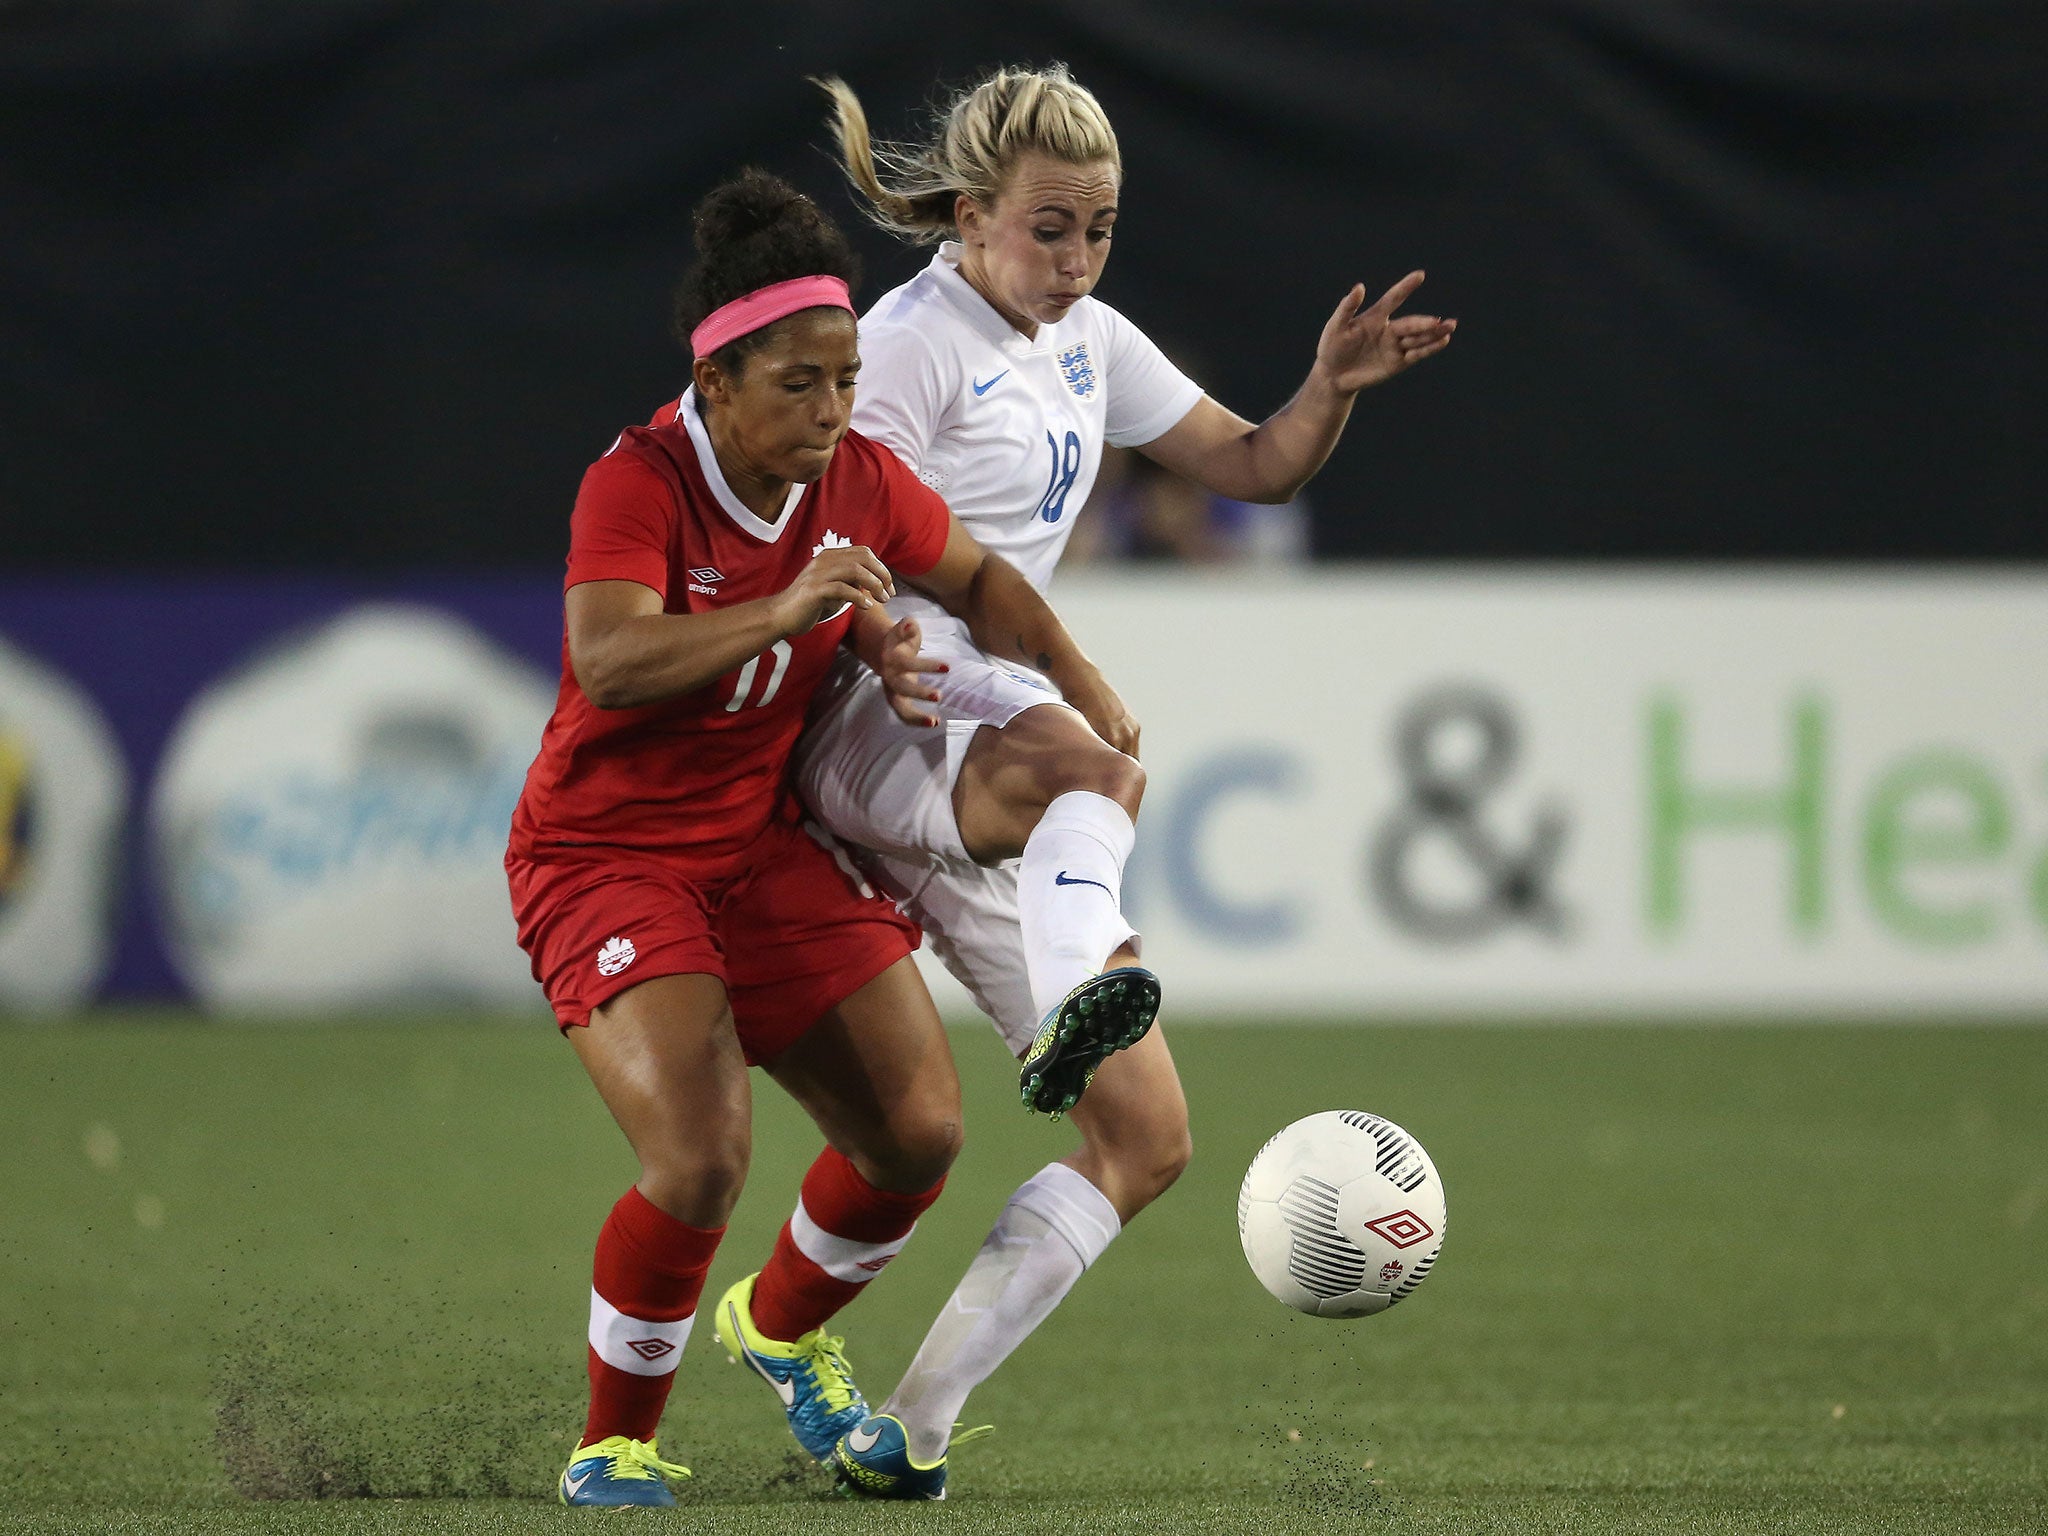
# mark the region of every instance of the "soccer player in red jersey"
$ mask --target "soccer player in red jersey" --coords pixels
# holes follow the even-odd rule
[[[960,1142],[958,1083],[943,1031],[911,958],[918,930],[869,888],[823,832],[806,827],[784,779],[792,744],[856,609],[886,601],[899,574],[944,604],[1005,653],[1072,643],[1026,580],[977,545],[887,449],[847,431],[859,358],[849,289],[858,264],[842,233],[810,202],[774,178],[752,171],[710,195],[695,214],[699,260],[678,292],[677,323],[693,349],[693,388],[618,441],[586,474],[571,521],[562,687],[516,812],[506,861],[520,940],[563,1028],[643,1170],[599,1232],[590,1305],[588,1422],[558,1490],[569,1505],[673,1504],[665,1478],[688,1475],[656,1453],[656,1427],[749,1155],[749,1065],[759,1064],[806,1108],[827,1139],[768,1261],[720,1301],[716,1328],[730,1351],[773,1386],[801,1443],[820,1461],[866,1408],[824,1323],[895,1255],[938,1192]]]

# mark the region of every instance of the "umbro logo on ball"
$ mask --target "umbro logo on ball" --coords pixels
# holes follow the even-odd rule
[[[609,976],[617,974],[632,964],[637,957],[637,952],[633,943],[629,938],[614,936],[606,941],[598,952],[596,962],[600,975]]]
[[[1404,1209],[1364,1223],[1366,1229],[1375,1233],[1396,1248],[1406,1248],[1435,1235],[1434,1229],[1422,1218],[1411,1211]]]

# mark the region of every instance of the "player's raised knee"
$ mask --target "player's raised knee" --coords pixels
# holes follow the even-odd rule
[[[927,1190],[947,1174],[962,1148],[964,1135],[957,1101],[950,1105],[910,1106],[891,1120],[854,1159],[864,1177],[878,1188],[902,1191]]]
[[[1101,783],[1091,787],[1122,805],[1135,816],[1143,795],[1147,780],[1146,771],[1138,760],[1105,745],[1101,752],[1093,755],[1089,766],[1092,773],[1099,776]]]
[[[1136,1113],[1118,1119],[1107,1135],[1097,1135],[1098,1155],[1110,1166],[1121,1196],[1132,1206],[1142,1207],[1166,1192],[1187,1168],[1193,1152],[1190,1126],[1184,1099],[1168,1103],[1147,1103]]]
[[[735,1146],[677,1146],[645,1154],[639,1187],[650,1202],[677,1219],[696,1226],[720,1227],[735,1206],[747,1178],[749,1159],[745,1143]]]
[[[1117,802],[1135,817],[1146,783],[1145,770],[1137,760],[1107,745],[1089,733],[1065,744],[1058,750],[1041,754],[1034,760],[1035,796],[1041,804],[1048,804],[1062,794],[1078,791],[1097,793]]]
[[[1156,1199],[1175,1183],[1191,1161],[1193,1152],[1191,1130],[1184,1111],[1178,1118],[1161,1117],[1145,1125],[1142,1133],[1128,1149],[1127,1158],[1132,1183],[1151,1192],[1149,1198]]]

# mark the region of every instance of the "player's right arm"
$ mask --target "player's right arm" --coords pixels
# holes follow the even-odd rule
[[[696,691],[773,646],[776,641],[801,635],[851,602],[858,610],[885,602],[895,591],[886,569],[870,549],[832,549],[817,555],[792,585],[776,595],[706,613],[665,614],[661,592],[631,580],[592,580],[569,588],[565,601],[570,662],[580,689],[600,709],[634,709]]]
[[[910,581],[967,624],[974,642],[990,655],[1024,662],[1048,676],[1103,740],[1120,751],[1136,756],[1140,727],[1100,669],[1085,654],[1045,598],[1014,565],[980,547],[955,516],[948,514],[949,534],[938,564]],[[897,671],[915,675],[916,659],[898,656]],[[885,672],[885,683],[893,695],[911,691]],[[898,716],[908,717],[903,707],[897,706]]]
[[[586,473],[572,516],[565,608],[570,667],[585,697],[599,709],[633,709],[688,694],[732,671],[781,640],[804,633],[849,602],[860,610],[894,595],[889,571],[870,550],[856,547],[825,550],[780,594],[707,612],[672,614],[664,611],[675,503],[669,485],[625,446],[624,437]]]

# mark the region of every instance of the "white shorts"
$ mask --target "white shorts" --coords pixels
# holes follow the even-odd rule
[[[953,790],[969,743],[981,725],[1004,726],[1031,707],[1062,702],[1050,685],[981,655],[945,652],[949,672],[939,679],[941,728],[914,728],[895,717],[878,677],[849,655],[841,657],[795,750],[792,767],[801,797],[835,837],[849,845],[863,872],[924,929],[933,952],[971,994],[1016,1055],[1027,1049],[1039,1028],[1018,923],[1016,860],[993,868],[974,863],[962,842],[952,804]]]

